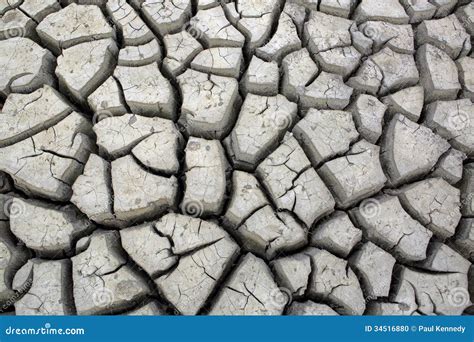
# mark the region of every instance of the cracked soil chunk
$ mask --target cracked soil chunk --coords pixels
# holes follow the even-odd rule
[[[365,309],[365,302],[359,282],[355,274],[348,265],[346,260],[339,258],[324,250],[312,248],[306,252],[310,255],[313,269],[309,282],[309,295],[318,296],[329,301],[338,307],[339,312],[352,315],[362,315]]]
[[[375,0],[362,0],[358,6],[355,10],[354,14],[354,18],[358,24],[369,20],[373,20],[384,21],[395,24],[407,24],[409,20],[409,17],[402,6],[398,0],[386,0],[382,2]]]
[[[253,49],[262,45],[268,38],[272,30],[272,26],[280,7],[280,1],[276,0],[259,1],[249,0],[240,0],[237,2],[226,4],[225,10],[229,19],[246,37],[248,41],[249,48]]]
[[[349,79],[347,83],[350,87],[354,88],[357,91],[363,93],[368,93],[371,95],[377,95],[381,86],[383,78],[383,74],[379,66],[370,58],[367,58],[359,68],[354,76]]]
[[[319,70],[318,66],[312,59],[307,49],[301,49],[286,56],[282,62],[282,70],[283,74],[282,83],[282,93],[290,100],[295,102],[299,100],[300,95],[304,93],[306,87],[317,74]]]
[[[261,186],[257,179],[252,174],[237,170],[232,173],[232,181],[233,189],[231,198],[227,210],[224,215],[224,219],[226,223],[234,227],[234,228],[238,226],[253,213],[267,204],[269,203],[261,189]]]
[[[154,172],[160,172],[168,175],[177,174],[179,167],[178,152],[180,151],[182,143],[182,137],[178,130],[174,126],[170,129],[164,125],[162,125],[163,131],[156,132],[138,143],[131,151],[134,157],[142,163],[145,167],[150,169]]]
[[[37,201],[25,201],[15,197],[11,205],[22,209],[22,215],[11,215],[10,220],[10,228],[13,234],[29,248],[34,250],[40,255],[56,258],[70,252],[73,248],[76,240],[89,232],[94,228],[91,223],[71,206],[61,207],[51,205]],[[37,221],[33,226],[30,223]]]
[[[288,54],[301,48],[301,42],[298,36],[293,20],[286,14],[282,13],[280,16],[277,30],[270,41],[263,46],[256,49],[256,55],[261,58],[267,61],[270,61],[274,60],[278,62]]]
[[[92,5],[78,5],[73,3],[56,12],[49,15],[38,25],[36,30],[43,43],[55,53],[60,54],[62,49],[67,49],[77,44],[107,38],[111,38],[115,37],[115,32],[109,24],[98,6]]]
[[[174,119],[176,110],[175,106],[176,102],[175,96],[169,80],[164,77],[160,72],[157,64],[153,63],[148,65],[137,67],[118,66],[114,72],[114,76],[120,83],[123,90],[125,100],[127,104],[134,113],[149,116],[158,116],[170,119]]]
[[[412,218],[402,207],[397,197],[393,196],[383,195],[383,196],[370,199],[362,203],[359,207],[354,210],[354,214],[363,231],[365,236],[371,241],[391,252],[403,260],[407,260],[418,261],[426,258],[426,250],[433,233]]]
[[[169,34],[163,37],[164,44],[167,54],[163,61],[163,68],[169,73],[175,76],[183,72],[196,55],[203,49],[201,44],[189,33],[186,31],[182,31],[175,34]]]
[[[41,1],[29,0],[24,0],[21,4],[19,8],[30,17],[37,22],[41,22],[46,16],[57,11],[61,9],[60,5],[57,0],[45,0]],[[10,2],[12,0],[6,0]]]
[[[231,238],[225,237],[208,246],[205,246],[187,255],[180,257],[177,267],[167,274],[159,278],[155,281],[159,289],[163,294],[182,314],[191,315],[198,313],[200,308],[205,304],[206,300],[213,290],[216,285],[232,264],[238,255],[239,247]]]
[[[393,51],[389,48],[385,48],[370,58],[380,69],[383,76],[379,93],[383,95],[409,86],[413,86],[417,84],[419,80],[419,73],[415,63],[415,59],[412,55],[402,54]]]
[[[377,52],[385,46],[398,53],[412,54],[415,52],[414,33],[411,25],[395,25],[387,22],[379,21],[367,21],[359,26],[359,30],[367,37],[373,40],[373,51]]]
[[[419,304],[418,309],[421,313],[426,314],[451,315],[460,315],[466,307],[471,304],[470,300],[467,296],[467,275],[460,273],[448,273],[436,274],[414,271],[409,268],[403,267],[399,279],[408,281],[412,286]],[[461,298],[456,298],[456,305],[453,305],[454,296],[459,296],[461,293]]]
[[[9,11],[0,17],[0,39],[7,39],[18,36],[30,38],[34,40],[37,37],[35,31],[36,26],[36,22],[31,18],[20,10],[18,9],[14,9]]]
[[[96,123],[102,119],[115,115],[121,115],[126,113],[122,92],[116,79],[112,76],[106,79],[93,93],[88,96],[87,101],[89,106],[96,114]]]
[[[0,146],[4,146],[13,144],[35,134],[56,124],[72,112],[72,108],[62,95],[53,88],[45,84],[43,87],[29,94],[10,94],[7,98],[0,114],[0,119],[2,122],[0,129]],[[45,106],[49,110],[44,110]]]
[[[79,315],[93,315],[109,313],[129,307],[133,307],[149,290],[147,283],[128,265],[119,244],[119,234],[115,231],[96,231],[92,236],[89,245],[86,250],[71,258],[72,262],[72,274],[74,287],[73,292],[76,309]]]
[[[304,39],[307,43],[309,51],[314,54],[338,47],[351,46],[351,37],[350,30],[353,24],[352,20],[337,17],[320,12],[315,11],[311,11],[309,19],[305,24],[304,31]]]
[[[271,206],[267,205],[254,213],[236,230],[236,234],[245,242],[243,247],[256,254],[267,259],[271,259],[279,253],[294,250],[303,246],[307,240],[307,229],[299,224],[288,212],[274,212]]]
[[[319,177],[315,171],[311,168],[310,163],[303,150],[294,137],[288,137],[284,142],[257,167],[257,174],[278,208],[293,211],[309,228],[315,220],[333,210],[335,202],[326,186]]]
[[[454,239],[454,244],[461,253],[472,262],[474,259],[474,252],[473,254],[474,246],[474,219],[466,218],[467,219],[462,219]]]
[[[278,287],[274,280],[270,270],[263,260],[256,257],[252,254],[248,253],[241,259],[239,264],[231,274],[225,283],[223,289],[219,292],[210,312],[211,315],[278,315],[282,313],[286,302],[281,302],[280,296],[284,295]]]
[[[51,52],[43,48],[33,41],[27,38],[19,37],[0,41],[0,68],[2,72],[0,75],[0,96],[5,97],[12,92],[23,93],[29,93],[45,85],[53,86],[55,82],[52,76],[55,62],[55,58]]]
[[[178,261],[178,257],[174,255],[171,249],[171,244],[170,239],[164,236],[160,236],[151,224],[143,224],[145,225],[127,228],[120,231],[123,248],[138,265],[142,268],[153,278],[169,269]]]
[[[339,74],[345,78],[352,74],[356,70],[360,63],[361,55],[357,50],[357,49],[351,46],[352,47],[346,47],[336,48],[322,52],[318,53],[315,57],[322,69],[327,72],[332,73]]]
[[[405,9],[407,14],[410,16],[410,23],[418,23],[424,21],[422,20],[431,19],[437,11],[436,5],[428,0],[400,0],[400,2]]]
[[[463,97],[474,101],[474,57],[463,57],[456,61],[456,65],[458,69],[459,73],[459,80],[462,85],[463,89]]]
[[[228,167],[228,163],[222,146],[220,142],[216,140],[208,140],[192,137],[188,141],[185,151],[185,169],[186,187],[181,207],[182,212],[195,217],[212,214],[218,214],[222,211],[226,187],[226,171]]]
[[[391,316],[389,315],[407,316],[420,314],[417,312],[418,306],[415,290],[412,284],[406,280],[400,280],[394,287],[394,291],[389,297],[389,302],[383,301],[375,301],[368,304],[367,313],[373,315],[384,315]]]
[[[349,16],[354,7],[357,1],[353,0],[321,0],[320,5],[320,11],[329,14],[346,18]]]
[[[85,133],[90,134],[92,124],[79,114],[74,112],[54,126],[27,139],[8,147],[0,148],[0,170],[6,172],[12,176],[16,186],[28,194],[34,194],[58,201],[67,201],[72,193],[71,186],[82,170],[82,165],[86,162],[92,147],[90,139]]]
[[[385,251],[371,242],[367,242],[350,257],[349,262],[354,269],[361,275],[361,280],[364,284],[368,296],[373,297],[387,297],[389,294],[393,267],[396,261],[395,258]]]
[[[280,95],[269,97],[260,96],[252,94],[248,94],[244,101],[236,123],[230,135],[230,145],[236,161],[253,166],[265,157],[269,150],[277,144],[278,140],[284,136],[285,132],[291,125],[296,117],[297,108],[296,104],[287,100],[284,96]]]
[[[462,179],[463,173],[463,161],[467,158],[466,154],[462,152],[455,149],[451,149],[443,155],[439,160],[435,170],[433,171],[432,176],[442,178],[451,184],[457,183]]]
[[[454,62],[447,54],[438,48],[430,44],[425,44],[418,49],[416,55],[418,65],[420,65],[420,78],[422,86],[425,88],[425,101],[430,102],[438,100],[455,100],[457,93],[461,88],[458,78],[458,71]]]
[[[263,96],[275,96],[278,94],[279,78],[280,77],[277,63],[273,61],[271,62],[267,62],[255,56],[253,56],[241,82],[241,87],[245,92]]]
[[[439,178],[430,178],[410,185],[402,189],[400,199],[406,209],[416,218],[430,229],[434,234],[443,239],[453,236],[457,226],[461,218],[460,205],[460,191],[449,184],[445,181]]]
[[[240,32],[233,26],[229,22],[221,6],[217,6],[212,8],[204,10],[199,10],[195,16],[191,19],[190,24],[197,36],[201,37],[206,44],[210,47],[222,46],[229,47],[243,47],[245,39],[241,32]]]
[[[323,71],[319,75],[311,84],[307,85],[300,97],[300,101],[303,107],[306,108],[313,107],[317,109],[328,109],[341,110],[347,107],[353,92],[352,88],[344,83],[342,76],[336,74],[328,73]]]
[[[423,87],[419,86],[412,87],[406,88],[385,97],[382,100],[387,107],[389,116],[393,116],[399,113],[404,115],[409,119],[417,123],[421,115],[423,109],[424,99],[424,91]]]
[[[100,152],[116,158],[126,155],[139,146],[143,144],[146,139],[155,135],[164,137],[164,140],[168,139],[173,136],[178,136],[179,134],[173,122],[168,120],[157,117],[148,117],[132,114],[127,114],[117,117],[108,117],[95,124],[93,129],[97,136],[97,143]],[[155,156],[149,156],[150,159]],[[146,145],[140,148],[146,147]]]
[[[153,34],[143,21],[130,5],[124,0],[112,0],[107,2],[106,7],[107,12],[111,17],[121,36],[125,45],[140,45],[148,42],[154,38]]]
[[[82,43],[63,50],[57,61],[58,65],[55,72],[59,80],[59,85],[66,93],[70,93],[77,101],[83,101],[100,85],[110,76],[118,50],[115,42],[111,39],[104,39],[95,41]]]
[[[23,297],[15,303],[15,311],[17,315],[49,315],[53,316],[60,315],[70,315],[74,313],[74,307],[72,295],[70,291],[71,283],[71,262],[66,259],[54,261],[34,259],[29,261],[31,269],[29,276],[31,286]]]
[[[349,109],[353,115],[354,122],[360,135],[370,143],[375,144],[378,140],[382,133],[382,126],[385,113],[388,107],[375,97],[370,95],[360,94]]]
[[[127,46],[121,49],[119,52],[117,64],[121,66],[127,66],[138,67],[143,66],[161,61],[161,49],[156,39],[152,39],[151,41],[142,45],[134,46]]]
[[[434,241],[430,247],[427,259],[419,263],[420,267],[430,271],[439,272],[443,272],[462,273],[467,274],[471,265],[471,263],[454,250],[446,245],[438,241]]]
[[[112,206],[113,204],[113,196],[109,177],[110,173],[110,163],[99,156],[95,154],[91,154],[86,164],[85,164],[83,173],[76,180],[72,186],[72,192],[71,202],[78,207],[80,211],[87,215],[89,219],[100,224],[108,225],[114,223],[114,218]]]
[[[314,166],[318,166],[323,162],[331,158],[348,151],[350,144],[354,142],[359,136],[354,124],[351,113],[342,111],[330,110],[316,110],[311,108],[302,120],[299,121],[293,130],[293,134],[307,152],[311,161]]]
[[[470,37],[461,23],[454,14],[441,19],[429,20],[423,21],[417,29],[417,44],[422,45],[428,43],[437,47],[444,51],[453,59],[459,58],[461,54],[466,55],[471,49]]]
[[[168,178],[152,174],[144,169],[130,156],[126,156],[111,162],[111,168],[112,182],[114,197],[114,212],[117,219],[129,222],[146,219],[158,215],[166,210],[175,206],[177,187],[177,181],[176,177],[172,176]]]
[[[303,296],[307,290],[308,286],[308,281],[312,271],[310,256],[303,253],[299,253],[294,255],[277,259],[271,262],[271,266],[275,273],[279,284],[280,284],[290,291],[293,296]]]
[[[427,114],[425,119],[425,123],[428,127],[432,128],[435,133],[449,140],[453,147],[457,148],[471,157],[474,156],[474,104],[468,99],[462,99],[454,101],[438,101],[425,107]]]
[[[428,173],[438,160],[440,156],[449,149],[449,143],[439,136],[435,134],[428,128],[417,124],[411,121],[402,115],[398,114],[393,117],[388,125],[387,130],[381,145],[382,152],[381,159],[384,164],[385,170],[391,182],[395,185],[401,184],[410,180]],[[413,158],[416,154],[417,158]]]
[[[325,221],[315,227],[311,234],[310,244],[316,247],[325,249],[338,256],[346,258],[352,250],[362,239],[362,231],[354,226],[346,213],[338,210]]]
[[[234,78],[211,75],[189,69],[184,73],[177,77],[178,82],[183,99],[181,110],[181,116],[179,120],[189,134],[211,138],[222,138],[231,128],[234,122],[237,109],[237,105],[241,103],[238,88],[238,82]]]
[[[172,243],[172,252],[177,255],[183,255],[193,251],[198,250],[213,244],[229,236],[226,231],[216,224],[212,222],[203,220],[189,216],[171,213],[164,216],[155,223],[155,231],[161,236],[167,237]]]
[[[169,33],[175,33],[185,26],[186,21],[188,20],[191,14],[191,0],[164,0],[160,1],[152,0],[139,0],[139,6],[140,10],[147,23],[156,31],[163,36]]]
[[[471,2],[465,6],[459,7],[455,13],[458,18],[461,22],[469,34],[472,35],[474,34],[474,4]]]
[[[223,76],[238,78],[240,74],[241,65],[243,61],[242,49],[229,47],[215,47],[201,51],[191,62],[191,68],[203,72]]]
[[[354,144],[347,155],[330,161],[324,164],[319,170],[320,175],[328,185],[331,191],[335,196],[336,202],[343,207],[348,207],[360,200],[378,192],[382,189],[387,180],[382,169],[379,158],[379,154],[380,148],[376,145],[371,144],[366,141],[362,140]]]

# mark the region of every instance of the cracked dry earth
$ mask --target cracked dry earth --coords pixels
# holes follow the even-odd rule
[[[28,315],[120,314],[135,315],[183,314],[188,315],[457,315],[474,313],[474,267],[474,57],[471,46],[474,29],[474,2],[467,0],[241,0],[112,0],[106,1],[0,0],[0,258],[0,311],[5,314]]]

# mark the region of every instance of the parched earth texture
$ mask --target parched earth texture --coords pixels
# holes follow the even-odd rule
[[[474,54],[472,50],[474,27],[474,2],[467,0],[132,0],[72,1],[0,0],[0,311],[4,314],[29,315],[123,314],[132,315],[457,315],[474,313],[474,167]]]

